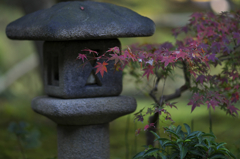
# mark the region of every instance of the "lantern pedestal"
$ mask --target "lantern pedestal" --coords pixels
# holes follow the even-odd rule
[[[47,117],[52,120],[58,124],[58,159],[80,159],[84,158],[93,159],[109,159],[109,133],[108,126],[110,122],[119,117],[130,113],[134,112],[136,108],[136,102],[134,98],[130,97],[122,96],[104,97],[92,98],[70,99],[63,99],[44,96],[33,99],[32,104],[32,109],[36,112]]]
[[[58,134],[58,159],[109,159],[109,124],[107,123],[105,124],[98,125],[80,126],[72,126],[58,125],[57,132],[58,130],[57,136]]]

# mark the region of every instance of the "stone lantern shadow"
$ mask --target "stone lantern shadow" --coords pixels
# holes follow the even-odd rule
[[[91,61],[82,68],[80,67],[84,62],[80,60],[75,60],[79,53],[84,54],[88,54],[88,52],[81,51],[87,48],[99,52],[99,57],[111,48],[117,46],[121,49],[120,41],[116,38],[125,37],[132,37],[149,36],[153,34],[155,30],[155,26],[152,20],[142,16],[129,9],[108,3],[104,3],[89,1],[82,2],[76,1],[59,3],[48,9],[40,10],[24,16],[9,24],[6,29],[6,34],[10,39],[21,40],[39,40],[44,41],[43,52],[44,88],[47,96],[36,97],[32,102],[32,109],[36,112],[45,116],[57,123],[58,127],[58,159],[109,159],[109,122],[119,117],[133,112],[136,108],[136,102],[134,98],[123,96],[119,96],[122,90],[122,73],[111,69],[115,66],[113,61],[107,65],[108,73],[105,73],[103,77],[98,73],[96,75],[96,61]],[[104,59],[97,61],[102,63]]]

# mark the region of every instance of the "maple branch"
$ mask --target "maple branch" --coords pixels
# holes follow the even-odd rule
[[[221,62],[227,60],[232,59],[233,57],[227,56],[225,58],[221,58],[220,60]],[[239,58],[239,56],[238,56],[234,57],[234,58]]]
[[[149,123],[154,123],[154,127],[150,127],[148,132],[147,130],[146,133],[146,139],[147,145],[154,145],[154,141],[155,137],[151,131],[156,132],[156,129],[158,125],[159,115],[159,113],[154,113],[154,115],[149,117]],[[162,74],[160,75],[159,76],[155,70],[155,74],[157,77],[154,88],[151,90],[149,94],[150,96],[155,102],[156,103],[159,105],[160,105],[160,103],[156,97],[154,93],[158,90],[158,85],[160,81],[163,76]]]
[[[160,106],[164,105],[163,104],[163,96],[165,95],[163,95],[166,81],[166,77],[164,80],[164,84],[162,90],[162,94],[160,102]]]
[[[185,84],[180,87],[181,88],[176,89],[175,93],[168,95],[161,96],[163,97],[159,100],[162,100],[162,105],[166,102],[173,99],[178,98],[180,97],[182,93],[190,88],[190,79],[188,73],[187,67],[185,62],[184,61],[182,62],[183,66],[183,71],[185,80]]]
[[[163,75],[158,76],[156,81],[155,83],[155,87],[151,90],[149,94],[154,101],[160,106],[161,106],[167,101],[180,97],[182,93],[190,88],[190,79],[187,67],[186,62],[182,61],[184,77],[185,81],[185,84],[175,91],[175,93],[168,95],[164,95],[160,97],[160,100],[157,100],[155,95],[153,94],[158,90],[157,88],[158,84],[163,76]],[[154,136],[150,131],[156,132],[156,128],[158,123],[159,117],[159,113],[154,113],[154,115],[150,117],[149,118],[149,123],[154,123],[155,128],[151,127],[150,126],[149,131],[146,132],[147,141],[147,145],[153,145],[154,147]]]
[[[162,77],[162,75],[160,76],[158,76],[156,80],[154,88],[151,90],[149,94],[152,99],[158,104],[160,104],[155,95],[154,94],[158,89],[158,84],[160,81]]]

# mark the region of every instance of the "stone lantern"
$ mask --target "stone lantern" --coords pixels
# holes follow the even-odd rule
[[[79,53],[89,53],[82,51],[87,48],[99,52],[99,56],[106,52],[110,48],[117,46],[121,49],[121,45],[117,37],[132,37],[149,36],[153,34],[155,30],[155,26],[153,21],[136,13],[129,9],[111,4],[88,1],[83,2],[75,1],[59,3],[48,9],[40,10],[25,16],[9,24],[6,29],[6,34],[10,39],[25,40],[39,40],[44,41],[43,55],[44,85],[45,93],[49,96],[36,97],[32,102],[32,109],[36,112],[45,116],[57,123],[58,127],[58,159],[78,159],[82,158],[95,159],[109,159],[109,134],[108,130],[109,122],[119,117],[133,112],[136,108],[136,102],[134,98],[123,96],[119,96],[122,90],[122,73],[113,71],[114,62],[110,62],[108,66],[108,73],[105,73],[103,77],[95,72],[96,61],[91,61],[82,68],[83,61],[79,60],[75,60]],[[105,59],[101,59],[97,62],[103,62]]]

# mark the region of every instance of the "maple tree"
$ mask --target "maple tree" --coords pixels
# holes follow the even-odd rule
[[[109,56],[102,55],[97,57],[93,56],[95,60],[101,58],[106,60],[102,63],[98,62],[95,68],[97,68],[96,74],[100,72],[102,78],[107,70],[108,61],[115,60],[115,70],[122,70],[127,66],[134,70],[138,69],[142,70],[142,77],[146,76],[148,80],[150,76],[154,76],[154,86],[149,95],[154,100],[155,104],[153,108],[148,108],[146,113],[142,110],[135,114],[136,119],[143,122],[145,114],[154,114],[149,120],[149,124],[144,127],[144,130],[155,127],[160,115],[165,114],[165,120],[172,120],[171,115],[165,108],[168,107],[176,107],[176,102],[170,103],[170,100],[180,97],[184,91],[189,90],[192,92],[192,97],[188,103],[192,108],[193,111],[202,105],[207,105],[208,108],[213,108],[214,110],[218,107],[227,113],[233,116],[237,116],[239,109],[234,106],[239,100],[239,93],[240,81],[239,76],[240,60],[240,23],[240,11],[233,13],[224,12],[218,15],[211,13],[193,13],[187,25],[173,30],[173,34],[177,40],[174,46],[171,42],[166,42],[162,44],[134,44],[129,47],[120,54],[120,49],[117,47],[111,48],[105,53],[110,53]],[[174,94],[157,96],[158,86],[161,80],[165,81],[174,71],[177,68],[183,69],[185,84],[176,90]],[[221,72],[211,72],[212,67],[217,67],[221,68]],[[89,59],[83,54],[79,54],[78,59]],[[177,38],[181,34],[185,34],[185,38],[180,40]],[[88,51],[92,54],[98,54],[90,49],[86,49],[82,51]],[[140,129],[136,131],[139,133]]]

